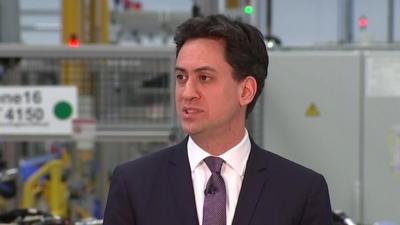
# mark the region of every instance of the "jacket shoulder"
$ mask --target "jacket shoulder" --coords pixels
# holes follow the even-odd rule
[[[172,146],[157,151],[133,160],[123,163],[119,165],[115,168],[114,173],[117,173],[131,176],[134,175],[139,175],[144,173],[148,173],[156,169],[167,162],[171,155],[174,151],[178,150],[178,146]]]
[[[268,203],[274,202],[276,208],[281,209],[280,213],[285,216],[278,218],[283,221],[288,220],[293,222],[284,224],[314,225],[325,224],[332,224],[331,208],[328,187],[324,177],[317,172],[311,169],[271,152],[254,145],[254,153],[262,162],[265,173],[266,183],[264,195],[261,199],[265,199],[258,204],[264,205],[261,208],[269,208]]]

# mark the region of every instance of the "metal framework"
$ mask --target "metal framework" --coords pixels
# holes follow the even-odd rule
[[[174,108],[172,75],[175,58],[174,47],[148,48],[117,46],[110,47],[104,46],[85,46],[75,49],[64,46],[38,46],[0,45],[0,62],[3,62],[3,74],[0,78],[0,85],[56,85],[74,85],[78,87],[79,97],[79,117],[86,118],[94,118],[97,123],[97,141],[113,140],[126,141],[139,140],[163,140],[168,141],[177,127]],[[25,137],[24,140],[31,139],[37,141],[37,137]],[[15,140],[22,137],[9,137],[9,139]]]

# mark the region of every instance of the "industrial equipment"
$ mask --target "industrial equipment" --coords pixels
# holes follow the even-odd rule
[[[52,156],[27,161],[23,161],[21,167],[21,171],[33,170],[23,175],[27,177],[23,185],[22,204],[22,208],[33,208],[38,207],[39,202],[42,201],[46,204],[50,213],[55,216],[66,218],[67,216],[67,202],[68,198],[66,185],[63,176],[64,164],[61,158],[59,158]]]
[[[17,209],[6,213],[0,214],[0,224],[9,225],[69,225],[68,221],[56,216],[40,211],[36,209]]]
[[[11,198],[15,196],[16,194],[16,183],[18,170],[14,168],[10,169],[7,169],[0,171],[0,196],[4,198]]]

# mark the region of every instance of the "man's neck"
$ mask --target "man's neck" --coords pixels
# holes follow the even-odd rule
[[[217,133],[212,135],[191,135],[191,137],[195,143],[201,147],[203,149],[212,155],[216,156],[220,155],[224,153],[238,144],[239,144],[245,135],[245,128],[241,129],[224,131],[222,133],[218,134]]]

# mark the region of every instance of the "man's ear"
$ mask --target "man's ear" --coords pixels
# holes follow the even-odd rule
[[[240,101],[239,101],[241,106],[246,106],[251,103],[254,98],[256,94],[257,88],[257,83],[255,78],[251,76],[247,76],[244,80],[241,81],[241,86]]]

